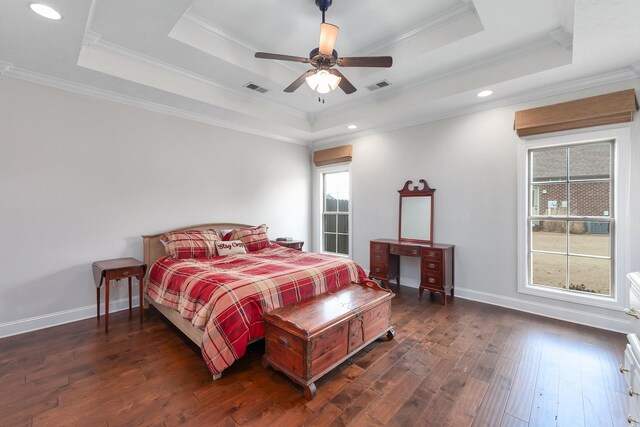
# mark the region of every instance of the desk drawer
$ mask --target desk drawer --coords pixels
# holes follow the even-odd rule
[[[424,248],[423,249],[423,257],[432,260],[441,260],[442,258],[442,252],[440,249]]]
[[[440,261],[436,261],[432,259],[426,259],[426,258],[422,260],[423,266],[423,271],[428,272],[426,271],[440,273],[442,270],[442,264]]]
[[[420,256],[421,254],[420,247],[403,245],[399,245],[391,244],[389,250],[390,254],[405,256]]]
[[[378,252],[387,253],[388,251],[388,243],[372,242],[370,242],[370,251],[373,252]]]
[[[425,272],[422,274],[422,278],[420,286],[430,288],[437,288],[442,289],[443,285],[442,276],[434,272]]]
[[[120,279],[125,278],[136,276],[139,274],[140,270],[137,266],[132,268],[126,268],[115,270],[110,271],[109,274],[109,278],[112,280]]]
[[[370,265],[370,274],[375,276],[379,276],[386,277],[388,273],[388,267],[386,263],[377,263],[371,262]]]
[[[377,264],[387,264],[388,260],[388,254],[385,252],[376,252],[372,251],[371,253],[370,251],[370,265]]]

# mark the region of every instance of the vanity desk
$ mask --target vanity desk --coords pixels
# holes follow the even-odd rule
[[[419,294],[421,299],[424,291],[442,294],[443,304],[447,304],[447,294],[454,295],[454,245],[447,244],[406,242],[395,239],[375,239],[370,241],[370,278],[381,280],[388,288],[391,280],[396,279],[397,291],[399,293],[400,256],[420,257],[420,279]]]
[[[381,280],[388,288],[391,280],[396,278],[397,292],[400,292],[400,256],[420,257],[420,275],[419,296],[421,300],[424,290],[442,295],[443,304],[447,304],[447,293],[453,297],[454,281],[454,245],[433,243],[434,217],[434,197],[435,189],[430,187],[425,179],[420,179],[416,185],[410,180],[405,183],[402,189],[398,190],[399,196],[399,210],[398,239],[376,239],[370,241],[370,278]]]

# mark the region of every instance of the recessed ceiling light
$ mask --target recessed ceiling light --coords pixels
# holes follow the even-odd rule
[[[59,20],[63,17],[60,13],[51,7],[43,4],[37,3],[31,3],[30,6],[31,10],[39,15],[48,19],[55,20]]]
[[[348,129],[353,130],[358,128],[358,126],[354,124],[352,124],[348,126]]]
[[[485,97],[489,96],[494,92],[491,90],[483,90],[476,95],[479,97]]]

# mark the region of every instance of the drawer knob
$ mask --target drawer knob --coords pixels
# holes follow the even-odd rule
[[[285,337],[279,336],[277,340],[279,344],[286,346],[288,349],[289,347],[289,342]]]
[[[434,278],[430,278],[428,279],[429,283],[435,283],[435,279]]]
[[[432,263],[431,263],[427,265],[429,266],[428,267],[432,269],[435,269],[436,265]]]
[[[637,419],[632,417],[630,414],[627,419],[628,424],[640,424],[640,420]]]
[[[124,275],[129,275],[129,271],[125,271],[121,273]]]
[[[435,252],[431,251],[427,254],[432,257],[435,256]]]
[[[415,250],[413,250],[410,252],[414,255],[417,255],[418,251],[414,249]]]
[[[622,373],[626,372],[630,372],[630,369],[625,368],[622,364],[619,367],[619,371]]]
[[[638,312],[635,308],[631,307],[632,308],[627,308],[624,310],[625,314],[637,318],[635,319],[640,319],[640,312]]]
[[[635,395],[640,395],[640,393],[636,392],[631,386],[630,388],[629,386],[628,391],[629,396],[633,397]]]
[[[380,272],[380,268],[375,268],[375,272]]]

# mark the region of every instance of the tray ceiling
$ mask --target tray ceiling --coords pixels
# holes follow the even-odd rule
[[[32,13],[25,1],[7,1],[0,4],[0,73],[291,142],[320,143],[454,115],[552,91],[571,90],[640,76],[640,28],[635,21],[640,14],[640,2],[633,0],[606,1],[582,0],[405,0],[397,2],[335,0],[325,19],[341,28],[336,47],[341,56],[392,55],[395,63],[391,69],[340,69],[358,89],[351,96],[337,90],[326,95],[324,104],[306,85],[293,93],[284,93],[282,89],[308,69],[309,65],[254,59],[257,50],[305,57],[317,44],[321,15],[313,0],[267,0],[252,2],[209,0],[47,0],[64,16],[60,22],[48,21]],[[391,85],[372,91],[366,88],[384,79]],[[477,98],[477,92],[489,88],[495,92],[490,98]],[[267,89],[265,94],[245,88],[248,82]],[[346,128],[352,123],[359,127],[354,131]]]

